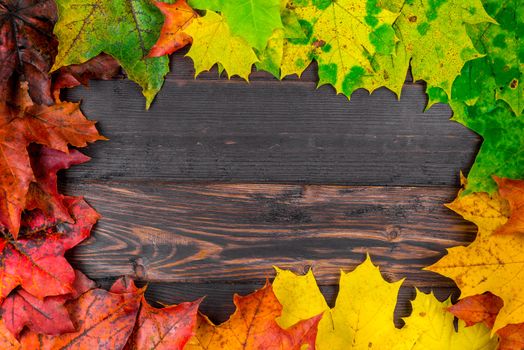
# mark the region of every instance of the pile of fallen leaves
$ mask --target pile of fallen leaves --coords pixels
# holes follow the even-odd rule
[[[157,2],[145,0],[0,0],[0,349],[232,349],[524,349],[524,180],[523,65],[524,6],[517,0],[249,0],[184,0]],[[368,258],[352,272],[341,274],[339,294],[333,309],[326,303],[311,271],[302,276],[278,269],[274,282],[245,297],[235,296],[236,311],[225,324],[215,325],[198,311],[199,301],[155,308],[144,299],[145,288],[137,288],[129,278],[121,278],[107,292],[69,265],[63,254],[89,237],[99,215],[80,197],[63,196],[57,189],[57,172],[89,160],[78,149],[103,138],[75,103],[60,101],[60,90],[87,83],[91,79],[111,79],[123,72],[142,87],[148,108],[169,70],[168,55],[190,44],[188,55],[194,62],[196,75],[217,65],[220,73],[247,79],[254,66],[281,79],[293,74],[300,75],[314,60],[318,67],[319,85],[329,84],[348,97],[357,89],[387,88],[400,95],[409,67],[415,80],[425,80],[430,103],[449,103],[454,113],[453,119],[480,134],[485,140],[456,200],[447,206],[478,226],[477,239],[469,245],[451,248],[446,256],[427,269],[452,278],[461,290],[460,302],[453,304],[417,290],[412,313],[400,328],[394,326],[394,311],[401,282],[388,283]]]

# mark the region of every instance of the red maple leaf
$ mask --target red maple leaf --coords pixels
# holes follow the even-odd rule
[[[50,296],[67,294],[73,292],[75,277],[74,271],[64,257],[64,253],[78,244],[89,236],[92,227],[100,217],[82,198],[64,197],[64,203],[75,223],[59,223],[46,219],[42,212],[37,210],[30,212],[25,216],[21,239],[15,240],[10,233],[4,231],[0,237],[0,300],[6,298],[13,289],[19,286],[37,298],[42,298]]]

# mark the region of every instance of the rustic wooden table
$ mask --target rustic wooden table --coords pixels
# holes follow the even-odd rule
[[[90,240],[70,253],[74,265],[104,284],[123,274],[149,282],[148,297],[152,302],[173,303],[208,295],[201,309],[215,321],[223,321],[233,310],[232,296],[234,292],[246,294],[263,285],[265,278],[272,278],[272,266],[276,265],[300,272],[312,267],[328,299],[335,300],[339,269],[352,270],[369,252],[389,281],[406,277],[397,309],[397,316],[409,314],[409,300],[414,294],[413,285],[427,290],[431,287],[441,298],[456,291],[452,281],[421,269],[439,259],[448,247],[473,241],[475,228],[442,205],[454,198],[459,186],[459,170],[467,171],[479,146],[480,138],[460,125],[449,120],[451,113],[447,106],[438,105],[423,113],[426,100],[423,84],[406,83],[400,102],[388,90],[379,90],[370,96],[364,91],[355,92],[350,103],[327,86],[316,90],[313,69],[306,71],[301,80],[291,79],[280,82],[263,73],[253,73],[250,84],[237,80],[218,79],[216,71],[204,74],[194,81],[190,60],[179,54],[172,59],[173,69],[150,111],[145,111],[139,88],[130,81],[92,82],[92,88],[78,88],[66,93],[69,100],[83,100],[82,108],[88,117],[99,121],[99,128],[111,141],[95,143],[85,152],[93,158],[91,162],[68,171],[61,184],[66,193],[83,195],[103,216]]]

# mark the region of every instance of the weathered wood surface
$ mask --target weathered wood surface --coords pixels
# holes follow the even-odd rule
[[[361,262],[367,250],[390,281],[407,276],[397,310],[397,316],[407,315],[413,285],[435,289],[442,297],[455,290],[451,281],[420,269],[436,261],[448,247],[473,241],[475,228],[444,207],[457,194],[459,170],[468,170],[481,139],[460,125],[449,121],[451,112],[447,106],[436,106],[424,113],[425,98],[423,85],[406,83],[400,102],[389,92],[381,89],[370,96],[364,91],[355,92],[350,102],[327,87],[316,90],[314,70],[306,71],[302,80],[290,79],[280,83],[262,72],[254,74],[250,84],[237,80],[218,79],[216,72],[204,74],[195,82],[189,60],[176,56],[173,63],[174,72],[167,77],[165,87],[147,113],[138,87],[130,81],[94,82],[91,88],[77,88],[66,93],[66,99],[83,100],[82,108],[88,117],[100,121],[99,128],[111,141],[94,144],[86,152],[94,158],[89,164],[74,167],[64,177],[61,186],[68,194],[82,194],[104,217],[96,227],[93,238],[68,254],[75,265],[103,283],[125,273],[150,283],[148,298],[168,304],[207,295],[202,309],[216,320],[223,320],[232,310],[233,292],[246,294],[261,286],[265,278],[272,277],[272,264],[301,272],[312,266],[328,298],[334,299],[339,268],[349,270]]]
[[[374,260],[391,279],[395,280],[407,276],[406,284],[422,286],[450,284],[439,275],[420,270],[438,259],[446,248],[470,241],[474,236],[474,227],[441,205],[455,196],[455,189],[444,187],[350,187],[307,185],[261,185],[141,183],[85,183],[78,187],[76,182],[66,192],[85,194],[87,199],[103,216],[93,239],[75,250],[72,261],[90,276],[97,278],[127,274],[149,281],[191,282],[198,283],[221,282],[249,282],[271,276],[273,265],[305,272],[311,266],[322,284],[337,284],[339,268],[352,269],[362,261],[366,252],[372,254]]]
[[[202,181],[340,184],[367,185],[457,185],[459,170],[468,168],[479,145],[479,137],[459,124],[449,121],[451,113],[447,106],[438,105],[423,113],[425,103],[424,86],[416,84],[406,84],[400,102],[388,90],[379,90],[370,96],[364,91],[355,92],[349,104],[346,97],[336,94],[327,86],[316,90],[313,82],[255,80],[248,84],[241,81],[228,81],[169,79],[149,112],[144,111],[144,101],[136,85],[130,81],[96,82],[89,88],[74,89],[67,97],[75,100],[84,99],[83,109],[88,116],[100,122],[100,129],[111,143],[100,142],[90,147],[87,153],[94,158],[92,162],[67,172],[70,178],[110,180],[139,179],[181,181]]]

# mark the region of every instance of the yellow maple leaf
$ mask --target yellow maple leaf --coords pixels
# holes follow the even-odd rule
[[[257,57],[251,46],[243,39],[232,34],[226,20],[220,15],[212,11],[208,10],[205,16],[196,19],[183,31],[192,37],[193,41],[191,48],[187,54],[194,62],[196,76],[203,71],[211,69],[213,65],[217,64],[225,70],[229,77],[236,75],[247,80],[253,64],[258,61]]]
[[[343,93],[349,98],[353,91],[362,87],[372,91],[380,84],[388,84],[389,76],[384,81],[384,76],[370,80],[369,77],[376,74],[374,65],[375,61],[375,55],[386,55],[391,59],[398,41],[392,26],[399,14],[384,9],[376,4],[358,0],[341,0],[339,1],[318,1],[306,2],[307,6],[299,6],[294,9],[308,35],[307,40],[289,41],[284,45],[284,54],[282,62],[282,76],[295,73],[300,75],[314,57],[318,64],[319,86],[326,84],[332,84],[338,93]],[[400,72],[402,83],[406,72]],[[390,70],[391,74],[396,71]]]
[[[497,317],[493,329],[493,333],[509,324],[516,324],[524,322],[524,234],[493,234],[496,230],[507,222],[509,213],[508,203],[498,194],[491,196],[485,193],[475,193],[463,196],[459,195],[455,201],[447,206],[478,226],[478,232],[476,240],[467,247],[461,246],[448,249],[448,254],[436,263],[426,269],[443,275],[453,279],[461,290],[461,299],[489,291],[503,299],[504,305]]]
[[[405,325],[402,329],[402,340],[398,342],[396,349],[425,350],[485,350],[496,349],[498,345],[498,338],[490,336],[490,331],[484,324],[478,324],[467,328],[465,322],[460,320],[458,322],[458,329],[455,331],[454,316],[446,309],[451,306],[450,298],[441,303],[433,294],[426,294],[416,290],[416,299],[411,302],[413,311],[410,316],[404,319]]]
[[[273,283],[274,292],[283,308],[281,317],[276,320],[280,326],[286,327],[323,312],[323,317],[318,326],[316,349],[322,350],[379,349],[395,350],[432,349],[488,350],[495,349],[498,342],[496,337],[492,339],[488,328],[483,325],[466,328],[464,323],[459,323],[459,329],[455,332],[453,315],[447,312],[446,308],[451,305],[450,301],[440,302],[432,295],[417,292],[417,297],[413,302],[413,315],[405,319],[407,325],[400,330],[394,326],[394,314],[398,293],[402,280],[390,284],[383,279],[378,267],[374,266],[369,257],[351,273],[341,273],[339,294],[334,308],[330,309],[323,296],[311,271],[301,277],[292,272],[276,268],[277,275]]]
[[[351,273],[341,273],[339,294],[334,308],[330,309],[320,291],[311,270],[304,276],[298,276],[291,272],[277,269],[277,275],[273,283],[274,292],[283,307],[282,316],[276,320],[284,328],[303,320],[324,312],[324,316],[319,324],[316,345],[317,350],[358,349],[369,349],[371,343],[372,349],[385,349],[390,348],[391,340],[399,337],[401,331],[394,326],[393,318],[398,292],[403,280],[392,283],[388,283],[383,279],[378,267],[374,266],[369,257]]]

